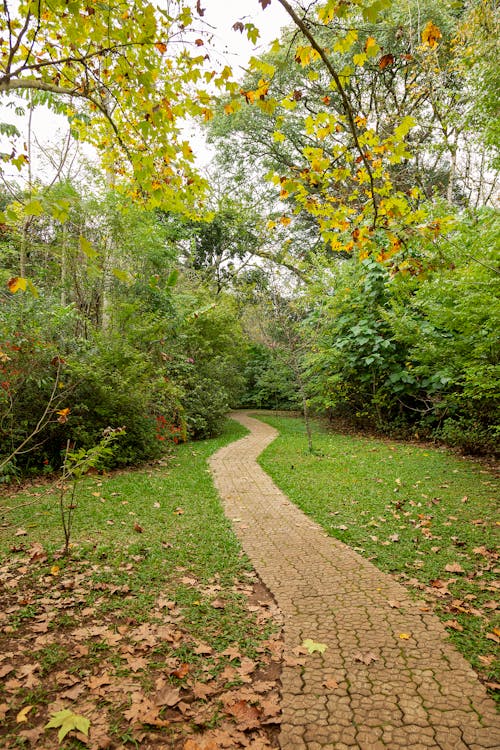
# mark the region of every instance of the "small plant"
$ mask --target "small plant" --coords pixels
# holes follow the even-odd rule
[[[79,481],[91,468],[95,468],[103,458],[111,456],[113,449],[111,445],[117,438],[125,433],[125,427],[118,428],[108,428],[104,431],[103,436],[99,443],[90,449],[70,450],[70,444],[68,440],[65,452],[61,478],[58,483],[59,489],[59,502],[60,516],[63,529],[65,543],[63,552],[64,556],[68,556],[74,515],[78,505],[76,492]]]

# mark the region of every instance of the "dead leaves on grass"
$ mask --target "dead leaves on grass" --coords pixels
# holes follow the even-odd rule
[[[58,748],[57,732],[76,738],[91,750],[104,750],[115,745],[121,733],[148,747],[164,747],[164,731],[188,748],[273,748],[272,729],[279,723],[278,682],[282,645],[277,634],[257,647],[258,658],[249,659],[235,643],[220,653],[190,634],[176,601],[161,595],[148,613],[148,623],[119,620],[119,610],[101,609],[113,596],[128,597],[131,590],[103,581],[92,580],[98,569],[85,561],[73,562],[53,576],[40,544],[24,549],[24,559],[15,559],[0,568],[0,581],[7,585],[8,604],[0,616],[0,674],[4,688],[4,701],[0,705],[0,745],[14,748],[19,736],[31,747]],[[247,574],[247,579],[236,585],[236,593],[249,595],[248,607],[257,623],[265,626],[278,610],[252,574]],[[220,599],[225,608],[233,592],[226,593],[216,579],[204,587],[196,578],[181,570],[177,575],[185,586],[195,587],[206,606]],[[25,700],[28,691],[43,690],[38,702]],[[89,590],[96,601],[88,606]]]

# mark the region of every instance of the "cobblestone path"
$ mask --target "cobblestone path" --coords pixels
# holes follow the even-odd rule
[[[251,431],[250,435],[218,451],[211,459],[211,468],[226,512],[256,570],[275,597],[284,615],[285,653],[290,653],[306,639],[328,645],[326,651],[305,656],[305,667],[285,661],[282,674],[282,724],[280,743],[283,750],[345,750],[356,748],[363,750],[427,750],[480,750],[500,747],[500,724],[493,704],[470,666],[447,639],[445,628],[423,603],[411,600],[402,586],[345,545],[329,537],[324,530],[301,512],[275,485],[256,463],[256,458],[277,435],[275,430],[240,411],[231,416]]]

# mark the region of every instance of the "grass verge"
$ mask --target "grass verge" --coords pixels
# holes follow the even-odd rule
[[[56,748],[178,748],[203,747],[210,742],[238,748],[255,739],[265,747],[274,747],[278,710],[276,677],[280,638],[273,618],[277,611],[239,547],[213,486],[205,459],[221,446],[245,434],[243,427],[231,421],[221,438],[181,446],[159,467],[85,478],[79,487],[70,558],[60,557],[64,537],[58,519],[58,498],[41,486],[1,498],[0,557],[1,612],[0,618],[0,746],[7,748],[31,747]],[[57,727],[45,728],[51,717],[63,722],[65,715],[70,728],[60,746]],[[82,717],[91,723],[88,737],[83,723],[73,717]]]
[[[259,458],[260,464],[292,501],[322,526],[332,536],[347,544],[429,602],[445,624],[455,645],[470,662],[490,690],[499,696],[500,666],[497,656],[500,633],[498,612],[499,568],[497,546],[499,523],[495,476],[480,465],[445,451],[419,445],[330,433],[318,424],[314,425],[314,454],[309,454],[302,420],[289,417],[263,417],[256,415],[280,431],[280,435]]]

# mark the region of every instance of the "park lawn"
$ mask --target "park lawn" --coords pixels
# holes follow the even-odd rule
[[[494,475],[480,464],[445,450],[422,445],[329,432],[318,423],[313,424],[313,454],[308,453],[303,421],[297,417],[258,417],[279,430],[280,435],[259,458],[260,464],[292,501],[316,521],[332,536],[346,543],[430,603],[448,629],[450,637],[492,692],[498,696],[500,665],[497,657],[500,640],[498,558],[497,544],[499,527],[497,484]]]
[[[214,489],[205,459],[218,448],[246,433],[240,425],[230,421],[221,438],[179,446],[171,456],[152,468],[86,477],[79,486],[70,558],[62,558],[63,534],[58,518],[58,499],[44,483],[1,497],[0,556],[0,745],[6,748],[31,747],[58,748],[57,728],[44,728],[54,715],[71,723],[79,716],[90,721],[90,740],[76,728],[63,739],[62,748],[93,747],[190,748],[200,737],[237,748],[250,739],[260,739],[263,747],[275,747],[280,646],[277,608],[242,553]]]

